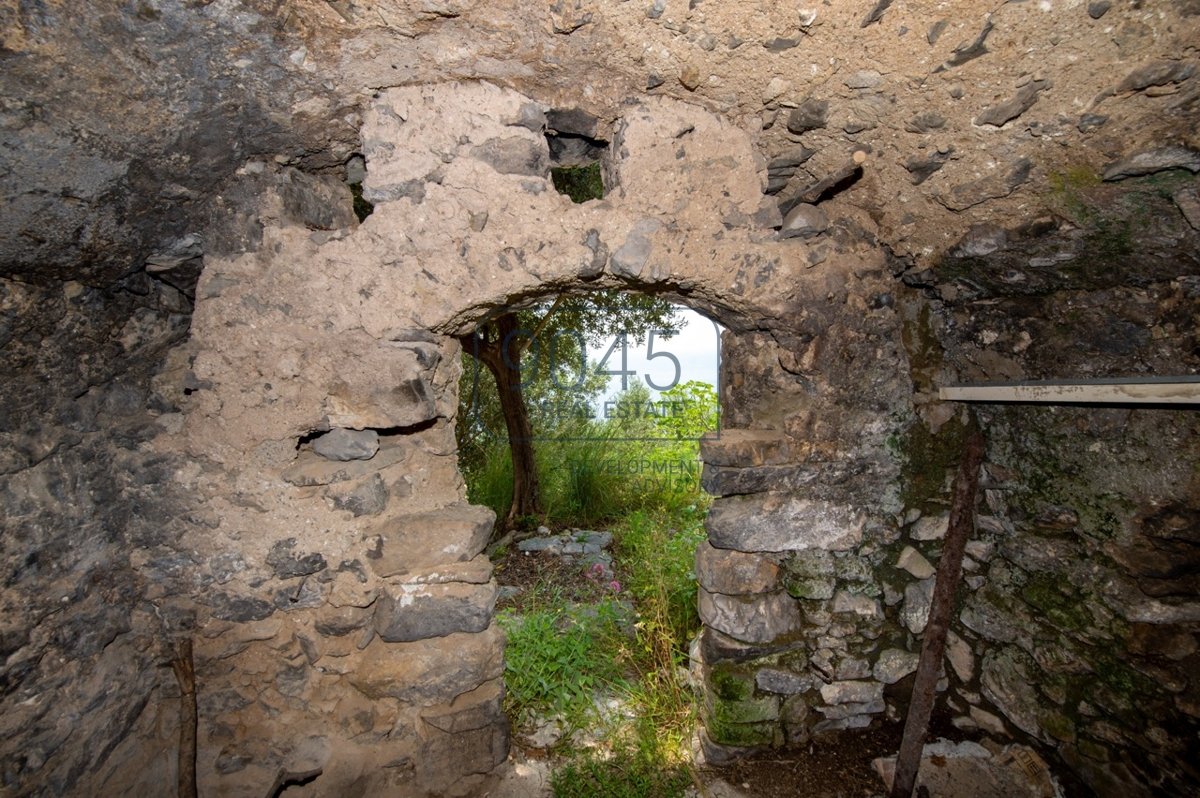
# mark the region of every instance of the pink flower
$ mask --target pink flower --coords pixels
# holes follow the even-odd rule
[[[620,581],[614,580],[609,583],[608,587],[614,592],[619,592],[621,589]]]

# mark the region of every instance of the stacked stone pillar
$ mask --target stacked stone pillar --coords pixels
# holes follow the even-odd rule
[[[820,486],[841,469],[832,463],[801,463],[787,437],[778,431],[732,429],[702,440],[703,486],[717,496],[707,521],[709,539],[698,550],[699,609],[704,628],[693,653],[703,682],[703,744],[708,760],[719,762],[759,747],[803,743],[816,733],[865,727],[885,711],[884,688],[915,668],[915,654],[881,647],[885,622],[880,583],[868,557],[879,528],[868,524],[868,515],[862,508],[825,498]]]

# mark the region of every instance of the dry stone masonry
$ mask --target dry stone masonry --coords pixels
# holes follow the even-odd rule
[[[181,691],[168,666],[182,638],[194,641],[200,794],[255,797],[302,773],[312,795],[479,795],[508,754],[503,637],[493,620],[497,586],[484,551],[495,516],[467,502],[454,442],[461,336],[495,312],[558,294],[612,287],[667,296],[723,324],[722,425],[702,442],[704,488],[715,496],[695,565],[703,630],[691,650],[707,761],[857,730],[903,715],[927,616],[967,411],[937,401],[937,387],[953,382],[1198,373],[1200,308],[1200,7],[1194,2],[757,3],[452,0],[143,0],[109,5],[0,1],[0,341],[7,373],[0,385],[0,795],[162,795],[176,780]],[[939,688],[938,710],[964,734],[1033,747],[1055,768],[1100,795],[1193,795],[1200,744],[1200,417],[1190,410],[1005,406],[977,410],[988,441],[983,488]],[[599,159],[606,196],[578,205],[553,189],[551,164]]]

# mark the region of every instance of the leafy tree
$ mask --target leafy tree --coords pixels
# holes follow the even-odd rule
[[[681,441],[696,441],[706,433],[718,429],[718,399],[715,389],[709,383],[693,380],[675,386],[661,393],[658,401],[666,410],[655,419],[663,437]]]
[[[675,307],[658,297],[607,290],[580,296],[562,295],[528,309],[510,310],[482,322],[474,332],[459,337],[467,363],[460,389],[459,444],[468,465],[481,450],[481,443],[486,433],[499,430],[498,420],[503,422],[513,466],[513,494],[506,521],[510,526],[542,512],[533,445],[536,424],[528,406],[531,397],[539,401],[538,407],[549,410],[537,421],[542,433],[568,422],[578,405],[586,406],[607,382],[605,375],[614,371],[611,364],[599,374],[587,365],[586,345],[597,346],[614,335],[641,342],[651,335],[668,337],[679,330]],[[481,379],[485,369],[491,380]],[[625,367],[617,361],[617,372]]]

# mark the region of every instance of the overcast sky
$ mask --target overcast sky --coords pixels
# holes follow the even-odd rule
[[[712,321],[689,308],[681,307],[679,315],[682,320],[682,330],[669,340],[656,335],[653,345],[653,354],[669,353],[679,361],[679,385],[695,379],[717,386],[720,337],[720,328]],[[648,341],[643,341],[640,346],[629,341],[627,368],[637,373],[629,379],[645,382],[647,377],[654,383],[664,388],[668,387],[675,374],[675,367],[668,357],[659,356],[647,361]],[[611,337],[600,348],[589,347],[588,356],[591,362],[596,363],[603,357],[614,341]],[[621,366],[620,346],[611,355],[604,367],[609,370],[619,370]],[[611,396],[621,391],[621,378],[615,376],[610,379],[607,395]],[[657,398],[659,392],[649,385],[653,397]]]

